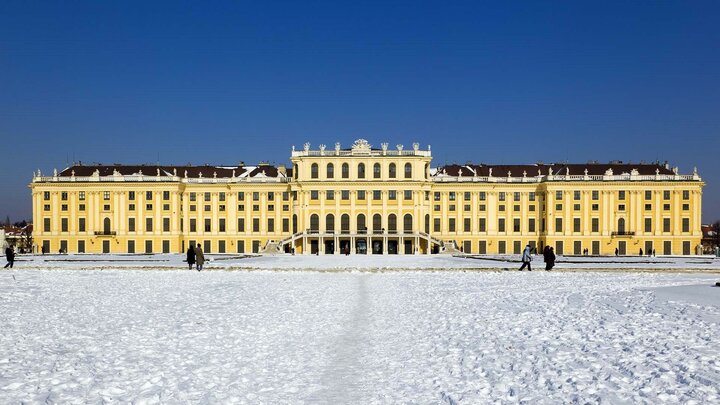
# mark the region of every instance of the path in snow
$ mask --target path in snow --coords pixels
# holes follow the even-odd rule
[[[411,401],[420,403],[551,402],[683,402],[710,403],[720,401],[720,369],[716,341],[720,328],[720,288],[710,287],[718,276],[691,274],[499,272],[444,272],[332,273],[276,271],[236,272],[69,270],[37,271],[0,271],[0,402],[86,403],[103,401],[241,403],[382,403]]]

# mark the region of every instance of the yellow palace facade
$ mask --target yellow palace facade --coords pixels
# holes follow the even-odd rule
[[[426,254],[442,252],[477,254],[518,254],[527,243],[541,250],[546,244],[554,247],[557,254],[629,254],[685,255],[696,254],[701,238],[701,201],[703,182],[696,172],[681,176],[676,168],[658,164],[614,163],[505,165],[468,164],[433,167],[430,147],[422,151],[418,145],[374,148],[362,138],[348,148],[321,146],[314,150],[307,144],[291,153],[291,167],[262,164],[229,166],[75,165],[47,177],[35,172],[30,187],[32,191],[35,251],[81,253],[160,253],[181,252],[198,243],[209,253],[386,254]]]

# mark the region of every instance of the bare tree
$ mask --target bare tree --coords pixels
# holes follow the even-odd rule
[[[720,246],[720,220],[717,221],[716,221],[712,224],[713,232],[713,239],[712,237],[714,247],[716,247]]]

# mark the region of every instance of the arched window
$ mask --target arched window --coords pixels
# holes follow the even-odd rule
[[[397,216],[394,214],[390,214],[388,217],[388,231],[392,233],[396,233],[397,231]]]
[[[424,225],[425,233],[428,234],[430,233],[430,218],[429,214],[426,214],[425,217]]]
[[[327,166],[326,174],[328,179],[333,179],[334,177],[334,165],[331,163],[330,162]]]
[[[379,214],[375,214],[373,217],[373,232],[379,233],[381,231],[382,227],[382,222],[381,215]]]
[[[367,230],[366,222],[366,218],[364,214],[358,214],[357,219],[357,229],[358,233],[365,233]]]
[[[293,234],[297,233],[297,216],[295,213],[292,218],[292,230]]]
[[[381,167],[379,163],[375,163],[373,167],[373,176],[376,180],[377,179],[381,178]]]
[[[104,233],[109,234],[111,231],[111,222],[110,218],[105,218],[103,221],[103,229]]]
[[[413,231],[413,219],[411,214],[406,214],[403,219],[404,224],[403,228],[405,233],[409,233]]]
[[[319,230],[319,216],[316,214],[312,214],[310,218],[310,231],[313,232],[318,232]]]
[[[390,163],[389,168],[389,178],[396,178],[396,164],[394,163]]]
[[[412,178],[412,166],[409,162],[405,164],[404,169],[404,176],[407,180],[408,179]]]
[[[348,214],[343,214],[341,217],[341,232],[344,233],[349,233],[350,229],[350,218]]]
[[[343,163],[342,166],[342,178],[346,179],[349,178],[349,166],[347,163]]]
[[[619,218],[618,221],[618,232],[625,232],[625,219],[623,218]]]
[[[358,178],[363,179],[365,178],[365,167],[364,163],[359,163],[358,166]]]
[[[333,233],[335,228],[334,218],[334,214],[327,214],[326,217],[326,228],[326,232],[331,233]]]
[[[313,179],[317,179],[318,177],[318,165],[317,163],[313,163],[311,166],[311,178]]]

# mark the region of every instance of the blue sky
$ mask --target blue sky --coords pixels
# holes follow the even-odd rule
[[[113,163],[222,164],[265,161],[287,163],[291,145],[349,143],[359,137],[374,143],[432,144],[435,165],[454,162],[521,163],[594,160],[667,161],[689,174],[695,165],[707,183],[703,197],[704,223],[720,218],[720,136],[720,3],[716,2],[444,2],[54,2],[0,2],[0,137],[2,144],[0,216],[18,220],[32,217],[28,184],[33,170],[63,169],[70,161]]]

